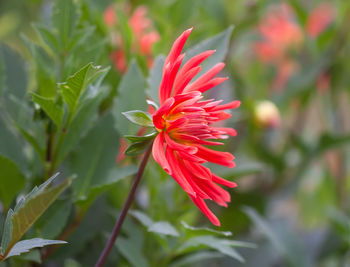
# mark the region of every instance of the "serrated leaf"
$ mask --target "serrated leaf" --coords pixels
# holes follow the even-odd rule
[[[118,88],[118,96],[115,101],[115,104],[113,110],[113,115],[116,120],[115,127],[121,135],[128,135],[135,134],[140,127],[130,123],[121,113],[134,109],[141,110],[146,110],[147,108],[146,102],[145,85],[145,80],[141,71],[135,60],[130,63],[127,73],[123,77]]]
[[[32,93],[32,97],[33,101],[39,105],[56,125],[59,129],[61,127],[64,113],[63,107],[56,104],[54,99],[43,97],[34,93]]]
[[[128,120],[138,125],[146,127],[154,127],[152,119],[148,114],[142,111],[138,110],[130,110],[132,111],[122,112],[122,113]]]
[[[30,250],[34,248],[43,247],[48,245],[61,244],[65,244],[68,242],[57,240],[50,240],[38,238],[34,238],[32,239],[24,240],[19,242],[15,244],[7,255],[5,259],[6,259],[13,256],[17,256],[23,253],[29,252]]]
[[[107,91],[101,90],[95,96],[87,98],[84,98],[84,101],[82,101],[81,106],[72,120],[70,126],[67,130],[67,132],[62,145],[61,149],[59,153],[57,162],[60,163],[66,156],[78,143],[80,139],[84,137],[92,126],[98,115],[98,109],[99,105],[103,99],[107,95]]]
[[[9,206],[15,197],[24,186],[26,180],[24,176],[21,172],[17,165],[11,160],[7,158],[0,155],[0,192],[0,199],[3,204],[7,207]]]
[[[58,84],[61,90],[60,92],[64,100],[68,106],[71,118],[74,115],[79,103],[80,98],[86,89],[89,84],[100,75],[106,72],[109,69],[103,69],[99,66],[93,66],[92,63],[89,63],[73,75],[69,77],[65,83]]]
[[[128,135],[124,136],[126,139],[132,142],[139,142],[146,141],[154,139],[154,137],[156,137],[158,133],[159,132],[154,132],[147,135],[143,136]]]
[[[150,71],[149,77],[148,77],[147,81],[148,85],[147,94],[152,100],[159,104],[159,88],[162,77],[163,66],[165,62],[166,57],[164,55],[161,55],[157,56],[154,62],[154,65]]]
[[[170,224],[169,222],[164,221],[160,221],[152,224],[148,229],[149,232],[152,232],[163,235],[178,236],[179,236],[179,234],[175,227]]]
[[[187,224],[186,222],[182,221],[181,222],[181,223],[186,229],[197,232],[208,232],[220,235],[227,236],[232,236],[232,232],[228,231],[220,231],[206,227],[194,227]]]
[[[209,70],[213,66],[218,63],[223,61],[227,53],[229,45],[230,38],[234,27],[232,25],[222,32],[212,37],[205,40],[194,46],[190,48],[186,51],[186,55],[184,59],[184,63],[194,56],[208,50],[216,50],[216,52],[201,64],[202,69],[199,75]]]
[[[188,252],[194,249],[197,250],[204,246],[204,247],[208,247],[217,251],[221,253],[237,260],[241,262],[245,262],[243,258],[235,249],[230,246],[232,245],[226,242],[229,240],[224,239],[220,239],[213,236],[205,235],[207,236],[200,236],[192,238],[186,241],[178,248],[178,252],[183,253]]]
[[[52,24],[55,30],[60,38],[60,43],[62,52],[66,52],[67,47],[73,32],[76,28],[79,17],[77,6],[77,4],[72,2],[74,0],[55,0],[52,17]]]
[[[56,174],[49,179],[44,183],[38,187],[36,187],[16,205],[13,211],[10,209],[7,216],[1,246],[2,250],[1,255],[2,258],[5,258],[13,247],[33,224],[44,212],[63,191],[70,185],[71,181],[70,179],[66,179],[63,183],[49,188],[48,187],[58,175]]]

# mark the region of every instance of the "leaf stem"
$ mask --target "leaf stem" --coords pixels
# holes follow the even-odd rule
[[[135,179],[126,201],[123,207],[120,215],[116,222],[111,235],[95,266],[96,267],[102,267],[107,259],[108,256],[120,232],[123,223],[129,209],[133,200],[137,187],[140,181],[142,176],[152,148],[151,144],[148,149],[146,151],[144,155],[141,163],[138,170],[137,174],[135,175]]]

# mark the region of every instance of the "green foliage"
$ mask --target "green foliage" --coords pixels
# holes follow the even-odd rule
[[[139,110],[130,110],[132,111],[122,112],[122,113],[128,120],[135,124],[146,127],[153,127],[153,123],[152,119],[149,114]]]
[[[103,118],[101,118],[95,127],[90,130],[86,136],[80,143],[78,149],[72,153],[69,163],[69,169],[71,173],[77,174],[77,178],[74,180],[72,185],[74,197],[78,200],[83,200],[87,198],[90,190],[90,188],[103,183],[107,178],[109,170],[115,165],[115,159],[117,155],[119,142],[118,137],[118,133],[113,129],[114,122],[113,118],[110,114],[106,114]],[[90,157],[86,157],[83,155],[91,155]]]
[[[208,50],[215,50],[217,51],[202,64],[202,70],[200,74],[205,72],[217,63],[222,62],[224,59],[228,50],[229,43],[232,32],[234,27],[231,26],[222,32],[212,37],[205,40],[194,46],[190,48],[186,51],[186,56],[184,60],[185,62],[189,59],[196,55]]]
[[[49,188],[48,187],[58,175],[55,175],[38,187],[36,187],[26,196],[22,198],[15,207],[14,210],[10,209],[7,216],[1,244],[1,259],[3,260],[10,255],[17,255],[26,251],[31,248],[45,245],[46,241],[40,240],[34,240],[19,244],[17,243],[20,239],[29,229],[33,224],[63,191],[70,185],[71,181],[70,179],[65,180],[63,183]],[[11,253],[12,249],[16,250]]]
[[[1,183],[0,192],[0,199],[5,207],[10,207],[9,206],[19,191],[23,189],[26,180],[24,176],[21,172],[16,164],[11,160],[7,158],[0,155],[0,167],[1,171],[0,176],[0,185]]]
[[[32,93],[33,101],[39,105],[56,125],[59,129],[61,127],[63,118],[64,111],[63,108],[56,104],[54,99],[46,98],[41,96],[34,93]]]
[[[84,92],[87,88],[89,84],[90,84],[98,77],[108,71],[108,68],[103,69],[99,66],[93,66],[92,63],[89,63],[73,75],[69,77],[65,83],[60,83],[61,94],[69,109],[69,112],[67,124],[68,125],[70,124],[71,120],[76,113],[76,112],[82,104],[81,102],[81,98]]]
[[[7,255],[5,259],[6,259],[10,257],[17,256],[23,253],[29,252],[30,250],[34,248],[43,247],[48,245],[65,244],[68,242],[56,240],[47,240],[39,238],[33,238],[35,239],[31,239],[20,241],[15,244]]]
[[[140,69],[134,60],[130,65],[127,72],[123,77],[120,83],[118,90],[118,95],[115,101],[115,105],[113,109],[113,114],[116,121],[115,126],[121,135],[128,135],[135,134],[138,128],[134,125],[129,122],[122,114],[124,112],[135,109],[142,110],[146,110],[146,97],[144,89],[145,87],[145,79]]]
[[[55,32],[60,39],[59,43],[60,51],[64,52],[69,48],[75,28],[76,28],[78,20],[78,9],[76,4],[71,0],[64,0],[60,1],[55,1],[52,17],[52,24]]]
[[[201,63],[202,71],[193,81],[220,61],[227,65],[218,77],[227,76],[230,80],[206,92],[202,100],[223,99],[223,104],[238,98],[243,104],[222,127],[235,127],[238,137],[228,139],[216,149],[233,153],[237,167],[230,168],[204,163],[216,175],[237,183],[238,188],[227,189],[232,200],[227,208],[218,207],[204,200],[221,221],[221,228],[213,227],[171,177],[152,158],[148,163],[135,196],[132,210],[128,215],[106,264],[112,266],[234,266],[244,261],[244,266],[322,266],[342,266],[348,262],[350,253],[349,183],[349,63],[346,56],[350,48],[348,29],[350,21],[350,4],[345,1],[328,1],[327,11],[334,10],[332,21],[318,36],[310,36],[310,15],[321,2],[316,0],[304,1],[218,1],[210,0],[142,1],[143,9],[137,1],[41,0],[19,1],[5,0],[1,2],[0,31],[0,221],[2,241],[0,255],[1,266],[29,266],[34,265],[91,266],[95,264],[127,196],[141,157],[134,157],[143,153],[152,143],[158,132],[153,129],[152,112],[159,108],[158,92],[165,60],[174,41],[184,30],[195,26],[184,48],[186,55],[182,64],[203,51],[216,50],[213,55]],[[257,104],[264,100],[275,102],[281,124],[264,127],[256,115],[270,115],[257,110]],[[270,26],[274,21],[269,13],[281,4],[289,7],[277,14],[290,12],[287,22]],[[74,177],[71,190],[56,200],[70,182],[70,178],[60,184],[48,178],[59,171]],[[301,34],[299,43],[287,34],[290,27]],[[105,19],[113,19],[113,13],[105,12],[108,5],[115,13],[115,24],[107,25]],[[160,39],[152,46],[148,37],[156,31]],[[44,184],[23,198],[30,188],[46,180]],[[294,25],[279,30],[278,26],[285,26],[290,22]],[[125,63],[124,71],[115,67]],[[68,242],[68,246],[56,246]]]

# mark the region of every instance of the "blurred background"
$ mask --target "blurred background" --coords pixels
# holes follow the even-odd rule
[[[132,180],[128,178],[139,161],[137,157],[122,156],[128,143],[122,138],[125,128],[108,120],[104,114],[111,110],[114,115],[120,108],[147,110],[146,104],[136,92],[124,85],[131,80],[152,98],[156,91],[162,63],[176,37],[186,29],[195,27],[184,49],[196,49],[196,43],[206,47],[206,38],[226,64],[222,76],[229,76],[229,81],[210,92],[210,96],[227,101],[236,99],[243,103],[226,125],[236,128],[238,135],[226,142],[225,149],[236,156],[237,167],[230,169],[212,166],[213,172],[237,183],[239,187],[229,190],[232,200],[228,208],[209,206],[220,219],[222,226],[214,230],[208,221],[192,204],[183,190],[153,161],[149,163],[130,216],[124,226],[123,232],[108,263],[112,266],[316,266],[328,267],[350,266],[350,42],[349,38],[350,2],[345,0],[324,1],[310,0],[271,1],[267,0],[173,0],[133,1],[81,0],[73,1],[69,11],[58,15],[62,24],[67,25],[68,33],[55,31],[55,1],[43,0],[0,0],[0,74],[0,92],[9,92],[17,98],[3,98],[0,122],[0,154],[10,158],[19,166],[27,181],[21,192],[27,192],[41,177],[44,169],[37,161],[27,141],[8,125],[7,113],[16,108],[11,101],[32,102],[28,92],[38,92],[47,97],[55,95],[55,86],[89,62],[111,68],[100,86],[107,92],[100,97],[94,120],[85,132],[81,134],[57,168],[65,175],[77,174],[72,191],[60,199],[42,221],[36,224],[29,234],[67,240],[70,244],[51,251],[12,259],[6,266],[35,266],[45,258],[44,266],[92,266],[102,248],[125,199]],[[114,181],[97,189],[92,198],[80,198],[86,182],[78,177],[89,175],[86,170],[99,138],[106,132],[109,142],[92,179],[104,176]],[[149,229],[151,221],[168,221],[161,234]],[[33,104],[28,104],[34,111],[26,122],[32,121],[39,124],[40,113]],[[38,125],[31,133],[34,138],[45,140],[45,134]],[[56,38],[59,34],[71,42],[60,50]],[[6,208],[3,204],[0,223],[3,224]],[[46,226],[49,220],[55,220],[56,226]],[[134,135],[141,130],[128,128]],[[52,214],[55,209],[60,211],[55,218]],[[138,77],[143,77],[139,84]]]

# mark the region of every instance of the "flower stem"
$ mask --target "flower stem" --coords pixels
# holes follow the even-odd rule
[[[138,170],[137,174],[135,175],[135,179],[126,201],[123,207],[119,217],[116,222],[111,235],[95,266],[96,267],[102,267],[107,259],[108,256],[120,232],[123,223],[129,209],[133,200],[137,187],[143,174],[144,170],[152,149],[152,145],[150,145],[150,146],[147,150],[144,155],[141,163]]]

